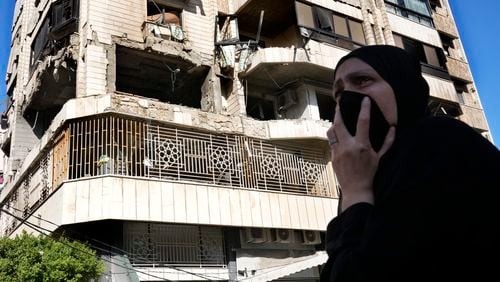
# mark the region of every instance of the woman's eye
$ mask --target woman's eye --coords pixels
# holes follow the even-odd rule
[[[371,78],[367,76],[361,76],[363,77],[358,77],[356,80],[356,82],[357,84],[362,86],[371,81]]]

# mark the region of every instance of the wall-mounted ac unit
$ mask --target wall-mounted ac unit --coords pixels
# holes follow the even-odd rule
[[[271,232],[271,237],[273,242],[284,243],[291,243],[295,241],[294,234],[295,233],[291,230],[287,229],[272,229]]]
[[[269,240],[269,230],[260,228],[245,228],[243,232],[245,242],[250,243],[261,243],[268,242]]]
[[[291,107],[297,104],[298,102],[297,96],[295,91],[290,89],[278,95],[277,100],[277,108],[279,113],[283,112],[287,110]]]
[[[320,234],[318,231],[304,230],[303,229],[302,234],[303,244],[312,245],[320,244],[321,242]]]

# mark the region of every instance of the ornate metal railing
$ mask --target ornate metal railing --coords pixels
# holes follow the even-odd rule
[[[205,133],[171,127],[162,124],[113,116],[104,116],[90,119],[71,122],[69,126],[69,166],[68,179],[111,174],[181,181],[186,180],[226,186],[325,196],[333,196],[329,188],[335,186],[327,168],[327,160],[322,149],[301,147],[279,144],[242,136]]]
[[[173,265],[225,265],[225,261],[223,240],[223,235],[220,227],[193,226],[185,225],[174,225],[162,224],[128,222],[124,224],[124,248],[132,264],[137,265],[160,265],[164,264]]]
[[[186,181],[237,188],[250,189],[330,197],[334,196],[334,187],[333,174],[327,166],[329,158],[325,154],[324,149],[312,146],[301,146],[293,145],[289,142],[274,142],[236,135],[207,133],[177,128],[156,122],[134,119],[112,115],[103,115],[69,122],[66,127],[22,175],[0,206],[23,218],[28,216],[51,194],[66,180],[112,175],[176,181]],[[0,216],[0,227],[7,236],[20,222],[12,217]]]

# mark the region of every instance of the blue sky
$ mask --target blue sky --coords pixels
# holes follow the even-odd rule
[[[498,147],[500,143],[500,53],[497,49],[500,44],[500,38],[497,34],[500,30],[500,17],[497,12],[500,11],[500,0],[482,0],[478,1],[466,0],[449,0],[461,38],[473,75],[476,85],[494,140]],[[0,111],[4,110],[6,87],[4,80],[7,62],[10,50],[10,33],[12,21],[12,16],[15,0],[0,0],[0,11],[3,15],[0,18],[0,100],[1,103]]]
[[[465,0],[449,0],[452,10],[466,54],[473,76],[493,137],[495,144],[500,148],[500,52],[497,50],[500,45],[500,39],[497,34],[500,30],[500,17],[498,13],[500,10],[500,1],[496,0],[483,0],[477,1]]]
[[[5,78],[6,68],[10,51],[10,43],[11,33],[12,17],[14,6],[15,0],[0,0],[0,13],[2,14],[0,17],[0,112],[3,112],[5,108],[6,96],[6,87]]]

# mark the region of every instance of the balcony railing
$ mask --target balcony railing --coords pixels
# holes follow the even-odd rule
[[[313,195],[331,196],[330,188],[332,183],[327,170],[327,161],[322,150],[311,148],[302,148],[275,144],[266,141],[235,135],[223,135],[198,132],[170,127],[160,124],[111,116],[71,122],[68,129],[69,138],[68,165],[68,179],[73,179],[110,174],[180,181],[193,181],[216,185]]]
[[[172,181],[185,181],[229,187],[319,196],[334,197],[334,184],[332,172],[327,168],[328,160],[322,148],[302,147],[235,135],[214,134],[181,129],[150,121],[138,120],[112,115],[105,115],[79,120],[70,121],[54,141],[52,147],[41,154],[37,160],[28,168],[14,185],[10,193],[0,205],[21,217],[26,217],[32,212],[65,181],[107,175],[113,175]],[[7,234],[16,228],[18,221],[9,217],[0,218],[3,231]]]

